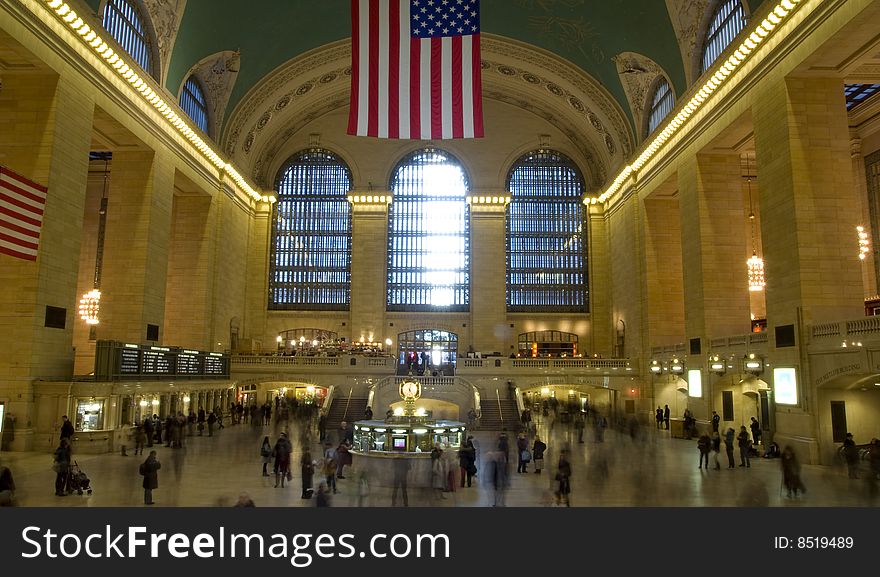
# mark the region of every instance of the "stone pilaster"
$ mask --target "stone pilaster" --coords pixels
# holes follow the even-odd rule
[[[352,341],[357,341],[362,337],[369,341],[372,334],[374,341],[383,341],[390,337],[396,346],[397,332],[385,322],[386,292],[388,205],[384,203],[357,203],[352,205],[352,244],[350,320]],[[389,191],[380,194],[390,195]]]
[[[498,351],[509,352],[508,347],[514,340],[511,336],[506,314],[506,212],[506,204],[481,204],[473,203],[470,207],[471,259],[470,263],[471,271],[470,306],[471,342],[459,342],[460,351],[466,351],[471,344],[476,351]]]

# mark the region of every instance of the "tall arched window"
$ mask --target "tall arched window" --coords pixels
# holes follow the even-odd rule
[[[134,0],[108,0],[104,10],[103,19],[103,26],[114,38],[125,51],[149,74],[154,75],[151,42],[144,24],[144,20],[139,8]]]
[[[190,75],[181,91],[179,103],[184,112],[190,117],[203,132],[208,133],[208,117],[206,100],[201,85],[195,76]]]
[[[662,77],[657,86],[652,99],[651,107],[649,113],[647,134],[650,135],[662,122],[673,109],[675,100],[674,94],[667,79]]]
[[[745,11],[741,0],[722,0],[717,5],[703,44],[701,67],[700,73],[705,72],[745,26],[747,22]]]
[[[274,206],[269,286],[269,309],[310,310],[348,310],[350,300],[351,214],[347,196],[351,182],[350,171],[340,158],[330,152],[320,149],[311,149],[295,155],[280,170],[276,188],[278,201]]]
[[[400,163],[395,171],[391,185],[393,200],[389,215],[387,305],[388,311],[468,311],[469,300],[469,211],[466,199],[468,180],[460,162],[447,153],[432,149],[424,149],[411,154]]]
[[[507,220],[507,311],[570,312],[585,312],[587,308],[587,278],[585,266],[584,213],[582,198],[585,188],[583,177],[574,162],[558,152],[541,150],[525,154],[515,163],[508,176],[508,188],[511,194]]]

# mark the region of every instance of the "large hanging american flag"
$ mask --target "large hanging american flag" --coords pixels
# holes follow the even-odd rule
[[[6,168],[0,167],[0,253],[26,260],[35,261],[37,254],[47,190],[46,188],[20,176]]]
[[[397,139],[442,139],[483,137],[480,46],[479,0],[352,0],[352,70],[351,101],[348,134]]]

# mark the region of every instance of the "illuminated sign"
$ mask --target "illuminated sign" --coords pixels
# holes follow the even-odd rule
[[[698,369],[688,370],[688,393],[690,397],[702,397],[702,390],[701,371]]]
[[[777,404],[796,405],[798,404],[797,382],[796,373],[794,368],[774,368],[774,388],[775,400]]]

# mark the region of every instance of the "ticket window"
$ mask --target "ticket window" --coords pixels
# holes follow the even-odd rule
[[[77,401],[75,421],[75,430],[80,431],[88,431],[103,430],[104,426],[104,400],[81,399]]]
[[[407,451],[407,435],[392,435],[392,449],[395,451],[399,451],[403,452]]]

